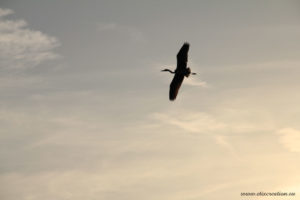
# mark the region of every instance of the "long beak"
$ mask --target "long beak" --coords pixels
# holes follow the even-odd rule
[[[190,73],[193,75],[198,75],[195,73]]]

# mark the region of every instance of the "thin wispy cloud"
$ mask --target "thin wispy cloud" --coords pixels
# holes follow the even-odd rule
[[[163,123],[170,124],[185,130],[192,133],[205,133],[213,131],[220,131],[227,127],[228,125],[222,122],[220,122],[213,117],[205,113],[201,113],[196,112],[192,113],[180,113],[175,114],[159,113],[154,113],[152,116]]]
[[[9,9],[0,9],[0,17],[8,15],[13,13],[13,11]]]
[[[137,28],[135,27],[123,25],[115,23],[100,23],[98,24],[97,25],[97,30],[100,32],[115,32],[121,34],[127,35],[132,41],[141,42],[145,42],[147,41],[145,36],[144,33]]]
[[[192,77],[188,78],[185,80],[185,84],[188,85],[193,86],[197,86],[207,88],[208,86],[207,82],[199,80],[195,78],[190,78]]]
[[[182,129],[185,133],[189,133],[196,136],[199,135],[207,135],[213,138],[216,144],[225,148],[233,155],[238,158],[236,151],[232,145],[231,142],[232,137],[236,135],[245,136],[245,137],[249,134],[258,133],[262,134],[269,133],[274,133],[277,129],[269,124],[259,124],[255,122],[256,121],[251,122],[247,119],[256,113],[247,112],[246,117],[243,110],[234,110],[230,111],[227,111],[227,114],[222,116],[219,112],[213,114],[211,113],[191,111],[174,111],[168,112],[154,113],[150,116],[159,122],[164,127],[170,126],[176,128]],[[224,109],[222,112],[226,112]]]
[[[244,64],[239,64],[229,65],[225,64],[213,66],[206,69],[207,72],[214,73],[222,73],[235,72],[237,71],[245,73],[249,73],[260,72],[258,73],[265,72],[273,72],[277,70],[281,70],[285,69],[287,70],[291,70],[299,68],[300,64],[300,60],[296,59],[293,59],[289,60],[280,60],[260,62],[256,62]]]
[[[279,135],[279,140],[284,146],[286,148],[290,151],[293,152],[300,152],[300,131],[292,128],[285,128],[280,130],[276,133]]]
[[[221,134],[227,131],[226,130],[230,129],[230,125],[220,121],[212,116],[208,114],[204,113],[198,113],[196,112],[192,113],[184,113],[172,115],[160,113],[156,113],[151,116],[165,124],[167,124],[183,129],[189,133],[208,134],[214,139],[216,144],[221,146],[225,148],[236,157],[238,157],[234,149],[228,140],[229,139],[225,136]]]
[[[244,133],[251,132],[262,131],[266,132],[276,130],[269,125],[263,126],[264,124],[258,125],[254,122],[248,122],[245,116],[242,115],[242,111],[236,110],[231,113],[229,112],[225,115],[221,117],[218,112],[213,114],[204,112],[188,111],[181,111],[154,113],[151,115],[154,119],[158,120],[162,123],[172,125],[185,130],[192,133],[213,133],[211,132],[218,133]],[[232,120],[236,118],[236,121]]]
[[[108,31],[115,30],[119,27],[117,27],[117,24],[113,23],[105,23],[107,24],[103,23],[105,24],[98,24],[98,31],[101,31],[99,32],[104,31]]]
[[[39,31],[30,29],[27,22],[22,19],[18,20],[14,20],[6,19],[8,15],[13,14],[13,11],[9,9],[0,9],[0,68],[15,68],[22,69],[31,68],[36,66],[45,61],[55,59],[59,57],[53,50],[60,45],[60,44],[56,38],[48,35]]]

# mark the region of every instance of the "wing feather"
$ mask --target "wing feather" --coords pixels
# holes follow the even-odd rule
[[[170,85],[169,98],[171,101],[175,100],[179,90],[183,81],[184,77],[184,75],[179,74],[175,74],[175,75]]]
[[[177,69],[185,69],[187,67],[188,55],[189,47],[189,43],[184,43],[180,50],[179,51],[177,55]]]

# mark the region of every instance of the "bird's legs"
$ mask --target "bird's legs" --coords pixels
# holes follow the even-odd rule
[[[183,72],[184,76],[189,77],[189,75],[196,75],[196,73],[190,71],[192,70],[189,68],[188,68]]]

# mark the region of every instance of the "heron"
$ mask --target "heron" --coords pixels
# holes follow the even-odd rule
[[[179,51],[177,55],[177,66],[175,71],[173,71],[169,69],[164,69],[160,71],[167,71],[171,73],[171,74],[175,74],[172,81],[170,85],[169,96],[170,101],[174,101],[176,98],[179,90],[184,79],[184,77],[189,77],[189,75],[196,75],[196,73],[192,72],[191,73],[191,69],[187,67],[188,56],[189,46],[190,46],[189,43],[185,42]]]

